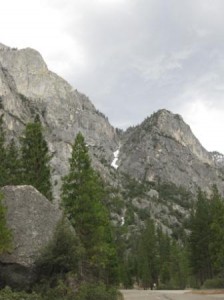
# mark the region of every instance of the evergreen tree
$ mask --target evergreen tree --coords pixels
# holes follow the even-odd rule
[[[152,288],[153,283],[158,283],[158,272],[159,268],[158,251],[158,246],[156,233],[154,224],[152,220],[148,220],[146,227],[142,234],[139,244],[139,248],[138,251],[139,255],[138,266],[139,278],[144,288],[148,288],[149,286]]]
[[[174,288],[175,289],[183,289],[186,287],[188,279],[189,272],[188,267],[188,263],[186,249],[185,249],[174,240],[171,241],[170,254],[170,287]]]
[[[213,192],[210,203],[211,203],[211,210],[212,218],[210,227],[211,233],[211,237],[209,247],[212,263],[213,269],[215,273],[214,275],[218,275],[223,272],[224,272],[224,259],[223,261],[224,255],[224,202],[220,194],[219,194],[216,186],[213,187]]]
[[[161,228],[160,227],[157,231],[158,246],[159,252],[159,273],[160,281],[164,284],[168,284],[170,281],[171,276],[170,269],[171,262],[170,260],[171,252],[171,242],[170,237],[162,232]]]
[[[208,200],[206,194],[199,190],[198,194],[198,198],[195,210],[192,214],[191,219],[191,223],[190,227],[191,233],[189,239],[190,261],[192,272],[195,277],[200,285],[207,279],[212,277],[213,272],[212,271],[211,257],[210,254],[209,247],[211,239],[211,212]]]
[[[85,250],[85,255],[82,259],[81,265],[82,273],[88,265],[92,270],[95,269],[95,275],[99,277],[106,272],[108,277],[109,269],[111,274],[114,273],[113,278],[115,278],[117,270],[116,259],[116,252],[113,243],[112,233],[110,225],[108,212],[102,202],[104,194],[103,184],[98,174],[92,169],[87,147],[85,143],[84,138],[80,132],[76,138],[72,150],[72,155],[69,161],[70,163],[70,170],[68,175],[63,178],[62,193],[62,204],[69,219],[74,227],[77,234]]]
[[[18,185],[22,183],[21,168],[21,162],[19,152],[17,148],[14,140],[12,139],[9,144],[6,148],[6,164],[5,162],[6,167],[7,179],[7,184],[10,185]]]
[[[23,173],[23,183],[26,184],[32,185],[50,200],[52,200],[51,171],[49,163],[51,158],[49,154],[48,147],[46,142],[43,136],[43,129],[40,121],[38,116],[36,116],[35,121],[27,124],[24,133],[24,137],[21,138],[21,154]]]
[[[3,197],[1,193],[0,195],[0,254],[7,251],[11,249],[12,243],[12,237],[11,232],[8,228],[6,222],[6,209],[3,204],[2,201]]]

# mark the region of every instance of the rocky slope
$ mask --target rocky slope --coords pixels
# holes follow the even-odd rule
[[[0,256],[0,281],[8,284],[12,286],[25,286],[34,280],[35,275],[33,271],[36,259],[39,257],[41,251],[47,246],[49,241],[53,238],[56,227],[58,223],[62,218],[62,212],[58,209],[34,188],[31,186],[7,186],[1,189],[4,196],[4,204],[7,208],[7,225],[11,230],[13,238],[13,242],[12,251]]]
[[[33,119],[33,117],[38,113],[45,128],[45,135],[49,148],[53,155],[52,163],[53,175],[52,180],[54,184],[54,194],[58,198],[60,186],[60,178],[67,172],[68,166],[68,158],[71,152],[71,145],[74,141],[76,134],[80,131],[84,134],[86,141],[90,148],[93,158],[94,163],[98,169],[102,171],[103,176],[107,177],[107,171],[100,162],[111,161],[113,157],[113,152],[117,147],[118,142],[116,131],[109,123],[106,117],[96,109],[86,96],[73,89],[66,81],[50,71],[48,69],[40,54],[36,51],[30,48],[19,50],[10,48],[0,44],[0,109],[4,116],[6,128],[9,136],[20,136],[25,124]]]
[[[119,131],[112,127],[105,116],[97,110],[86,96],[73,89],[67,82],[49,70],[38,52],[30,48],[19,50],[10,48],[0,44],[0,113],[4,115],[5,125],[8,139],[20,136],[26,123],[33,120],[34,116],[38,114],[45,129],[44,133],[53,157],[51,162],[52,166],[52,180],[55,199],[59,202],[61,177],[68,172],[68,159],[71,153],[71,146],[77,133],[82,131],[90,150],[94,165],[101,173],[103,177],[112,186],[109,202],[112,215],[116,224],[132,226],[134,224],[140,224],[149,213],[159,222],[166,227],[180,225],[183,216],[188,214],[191,198],[186,190],[190,191],[194,195],[198,186],[209,192],[213,183],[217,184],[220,191],[224,194],[224,186],[223,155],[218,153],[210,153],[203,148],[181,116],[172,113],[166,110],[161,110],[144,120],[143,123],[124,132]],[[124,204],[116,202],[119,197]]]
[[[194,193],[199,186],[208,193],[215,182],[218,186],[220,191],[224,194],[224,174],[221,169],[221,165],[220,161],[222,154],[217,155],[210,153],[204,149],[192,132],[189,126],[185,123],[180,115],[176,115],[166,110],[160,110],[138,126],[129,129],[124,133],[118,162],[120,170],[133,176],[140,181],[159,182],[171,182],[179,186],[183,186]]]

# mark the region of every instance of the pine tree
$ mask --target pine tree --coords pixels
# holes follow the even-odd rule
[[[21,163],[19,151],[16,146],[15,141],[12,139],[6,148],[6,161],[5,166],[6,164],[7,181],[7,185],[18,185],[22,183],[21,168]]]
[[[3,197],[1,193],[0,195],[0,254],[7,251],[11,249],[12,243],[12,237],[11,232],[8,228],[6,222],[6,209],[3,204],[2,201]]]
[[[175,289],[183,289],[186,287],[189,273],[188,266],[187,255],[184,248],[180,245],[174,240],[172,240],[170,250],[170,270],[169,268],[170,274],[170,286]]]
[[[81,263],[82,269],[89,265],[91,269],[95,268],[98,277],[107,270],[108,271],[114,272],[113,278],[115,277],[116,269],[116,262],[114,266],[111,262],[116,260],[116,252],[113,245],[113,241],[108,212],[102,202],[104,194],[103,184],[98,174],[93,169],[91,166],[91,161],[88,153],[88,149],[85,143],[84,138],[80,132],[76,138],[72,150],[72,155],[69,161],[70,163],[70,170],[67,176],[63,177],[62,194],[62,204],[70,221],[74,227],[77,234],[80,239],[85,250],[85,255],[83,258]]]
[[[214,186],[213,189],[213,193],[210,201],[212,218],[210,227],[211,233],[211,237],[209,247],[212,263],[213,268],[215,273],[215,275],[219,275],[220,273],[224,271],[224,260],[223,262],[224,254],[224,202],[221,196],[218,191],[216,186]]]
[[[211,278],[213,273],[212,270],[211,258],[209,248],[210,243],[211,239],[211,212],[208,200],[206,194],[199,190],[198,194],[198,198],[195,210],[192,214],[191,219],[191,223],[190,227],[191,233],[189,239],[190,261],[192,272],[195,276],[200,286],[206,279]]]
[[[139,258],[138,262],[139,278],[145,288],[151,286],[152,289],[153,283],[158,283],[158,272],[159,268],[158,251],[158,246],[156,233],[155,228],[155,226],[152,220],[148,220],[146,227],[142,234],[139,244]]]
[[[46,142],[43,136],[43,129],[40,121],[38,116],[36,116],[35,121],[27,124],[24,133],[24,137],[21,138],[21,156],[23,172],[23,183],[26,184],[32,185],[50,200],[52,200],[51,172],[49,163],[51,158],[49,154],[48,147]]]
[[[161,228],[160,227],[157,231],[158,246],[159,252],[159,273],[160,281],[164,284],[168,284],[170,280],[171,275],[170,272],[170,267],[171,263],[170,259],[171,253],[170,255],[171,249],[171,242],[170,237],[162,232]]]

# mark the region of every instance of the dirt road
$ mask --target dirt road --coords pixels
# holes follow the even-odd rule
[[[163,291],[155,290],[157,291],[145,290],[123,290],[121,291],[124,296],[124,300],[219,300],[223,299],[224,300],[224,294],[220,295],[204,295],[194,294],[188,291]]]

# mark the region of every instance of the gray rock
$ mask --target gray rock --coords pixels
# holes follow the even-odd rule
[[[57,208],[33,187],[31,186],[7,186],[2,189],[4,197],[4,203],[7,208],[7,223],[13,234],[13,249],[12,253],[1,256],[0,261],[4,263],[14,263],[26,267],[30,267],[34,265],[36,259],[40,253],[40,251],[49,241],[52,237],[56,226],[62,216],[62,212]]]
[[[36,261],[42,250],[52,238],[57,224],[62,216],[62,212],[51,203],[41,194],[37,190],[31,186],[7,186],[2,189],[4,197],[3,202],[7,208],[7,225],[12,230],[13,238],[13,251],[0,256],[0,275],[5,277],[2,279],[11,285],[21,285],[22,279],[26,278],[25,282],[32,281],[34,276],[33,269]]]
[[[0,114],[4,114],[5,127],[8,141],[11,137],[18,138],[23,131],[26,123],[32,121],[35,115],[38,114],[44,127],[44,134],[53,157],[51,161],[53,190],[55,199],[55,203],[59,204],[60,198],[61,177],[68,173],[68,161],[76,134],[80,131],[84,135],[90,151],[94,167],[99,170],[103,178],[115,189],[125,190],[121,182],[122,174],[128,174],[139,182],[153,182],[156,189],[157,183],[170,182],[178,186],[183,186],[195,195],[198,187],[210,193],[212,185],[216,183],[220,191],[224,196],[224,178],[223,155],[218,153],[210,153],[206,151],[194,135],[189,127],[180,116],[163,109],[149,117],[138,126],[130,128],[126,132],[119,131],[112,127],[105,116],[97,110],[87,97],[71,87],[67,82],[49,70],[41,55],[36,51],[30,48],[19,50],[0,44]],[[124,209],[131,205],[137,208],[149,207],[153,218],[169,225],[177,222],[174,215],[173,219],[167,217],[169,214],[168,203],[159,204],[158,193],[152,190],[142,196],[135,199],[124,199]],[[115,220],[116,224],[121,224],[123,215],[112,210],[111,214]],[[116,171],[111,165],[114,158],[114,152],[119,148],[119,154],[117,162],[118,167]],[[177,207],[178,211],[182,214],[181,207]]]
[[[109,176],[109,171],[104,166],[102,162],[107,161],[109,165],[113,157],[113,152],[118,148],[118,143],[116,130],[110,125],[106,117],[96,109],[87,97],[75,90],[64,80],[52,72],[48,70],[47,66],[39,53],[34,50],[29,48],[15,51],[5,48],[5,50],[0,52],[0,109],[4,116],[6,128],[9,137],[20,137],[26,123],[32,121],[35,115],[39,113],[42,122],[45,128],[45,136],[51,152],[53,156],[51,163],[53,172],[52,181],[54,184],[54,196],[59,200],[60,195],[61,177],[67,173],[68,169],[68,159],[71,153],[71,145],[73,144],[76,134],[80,131],[84,135],[92,156],[94,165],[100,170],[105,178]]]
[[[158,199],[159,198],[159,194],[156,190],[152,189],[149,189],[151,190],[146,194],[151,198],[153,198]]]
[[[194,192],[200,187],[204,190],[209,192],[215,182],[220,190],[224,195],[224,184],[223,180],[224,176],[222,171],[215,162],[212,154],[205,150],[198,140],[193,134],[190,128],[183,120],[181,116],[173,114],[166,110],[160,110],[138,126],[131,128],[124,133],[122,139],[122,145],[120,149],[120,170],[133,176],[138,180],[159,183],[159,181],[164,182],[172,182],[178,186],[182,186]]]

